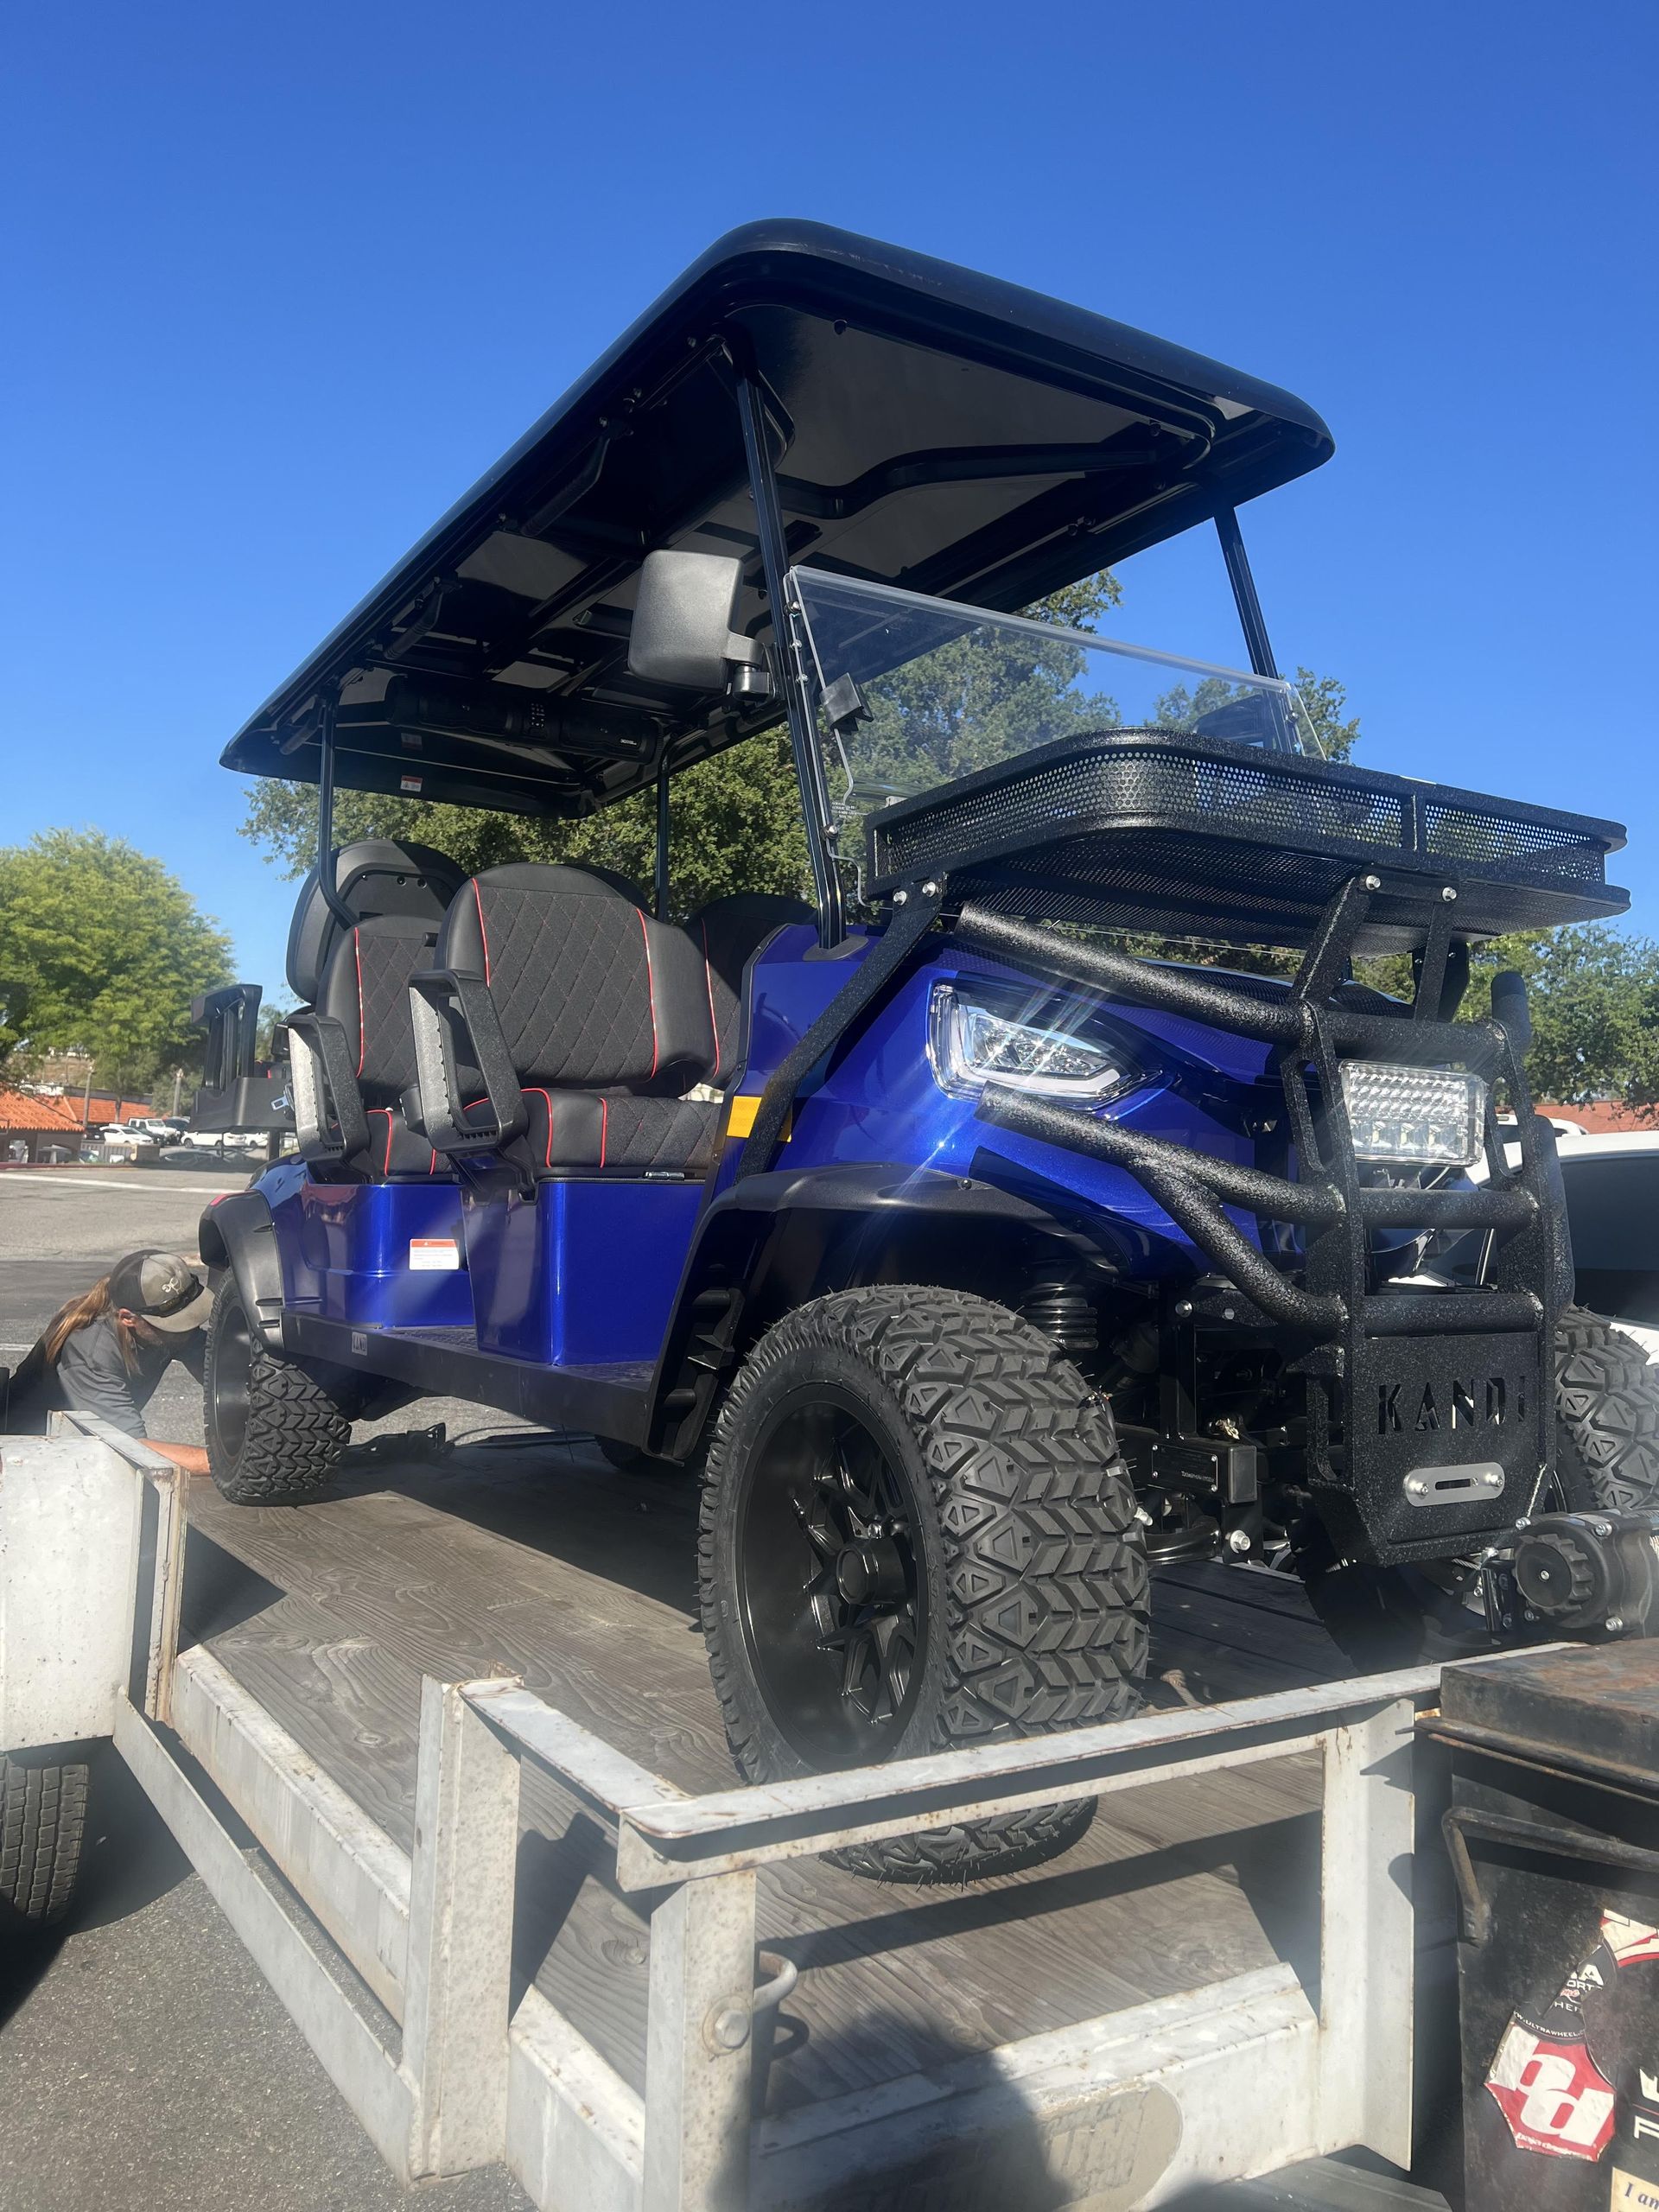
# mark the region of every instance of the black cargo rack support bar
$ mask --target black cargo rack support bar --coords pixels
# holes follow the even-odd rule
[[[1221,1199],[1301,1221],[1333,1221],[1343,1211],[1341,1195],[1328,1185],[1301,1185],[1197,1155],[995,1084],[986,1087],[977,1116],[995,1126],[1103,1159],[1127,1168],[1194,1243],[1243,1292],[1274,1319],[1325,1338],[1338,1334],[1349,1317],[1344,1300],[1334,1294],[1306,1291],[1294,1284],[1226,1217]]]
[[[1315,1006],[1326,1038],[1338,1050],[1424,1064],[1454,1057],[1476,1072],[1487,1072],[1502,1057],[1502,1033],[1496,1023],[1413,1020],[1414,1009],[1402,1003],[1398,1014],[1381,1014],[1292,991],[1279,999],[1257,997],[1236,981],[1211,980],[1103,945],[1058,938],[1050,930],[971,902],[963,904],[952,934],[960,945],[1046,976],[1055,976],[1264,1042],[1300,1048],[1312,1057]]]

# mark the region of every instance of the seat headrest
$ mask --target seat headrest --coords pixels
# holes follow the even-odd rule
[[[640,889],[618,871],[594,864],[519,862],[503,864],[479,872],[474,880],[486,888],[526,890],[556,896],[609,896],[618,893],[642,910],[645,903]]]
[[[465,871],[445,855],[417,843],[378,839],[359,841],[340,849],[336,855],[335,886],[339,896],[358,920],[400,915],[436,925],[466,879]],[[285,966],[289,988],[303,1004],[317,1003],[331,955],[343,928],[323,897],[318,869],[314,866],[301,886],[289,937]]]

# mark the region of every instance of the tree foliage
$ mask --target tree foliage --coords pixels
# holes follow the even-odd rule
[[[99,1083],[130,1090],[146,1088],[162,1068],[188,1059],[194,1047],[188,1018],[190,998],[230,980],[230,943],[161,862],[96,830],[60,829],[41,833],[26,845],[0,849],[0,1062],[26,1069],[32,1053],[73,1049],[92,1053]]]

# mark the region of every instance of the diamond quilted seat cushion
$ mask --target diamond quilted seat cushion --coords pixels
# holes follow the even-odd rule
[[[339,1021],[353,1054],[370,1139],[366,1150],[340,1162],[344,1175],[376,1180],[454,1176],[405,1115],[403,1096],[415,1082],[415,1057],[408,985],[412,974],[432,966],[439,924],[397,914],[366,918],[334,944],[321,979],[317,1011]]]
[[[505,1157],[537,1179],[573,1173],[627,1176],[702,1171],[717,1150],[721,1103],[683,1095],[711,1077],[719,1058],[708,969],[690,936],[645,913],[618,880],[573,867],[513,864],[484,872],[464,887],[449,908],[437,948],[437,965],[481,976],[487,984],[525,1101],[529,1127],[503,1148]],[[468,1110],[487,1121],[482,1104]]]

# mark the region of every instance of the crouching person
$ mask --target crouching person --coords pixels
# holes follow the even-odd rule
[[[207,1456],[202,1447],[148,1436],[143,1412],[168,1368],[176,1360],[200,1380],[205,1349],[204,1328],[213,1298],[181,1255],[153,1250],[128,1254],[84,1294],[63,1305],[11,1377],[0,1426],[11,1433],[40,1433],[51,1410],[69,1409],[95,1414],[193,1475],[208,1473]]]

